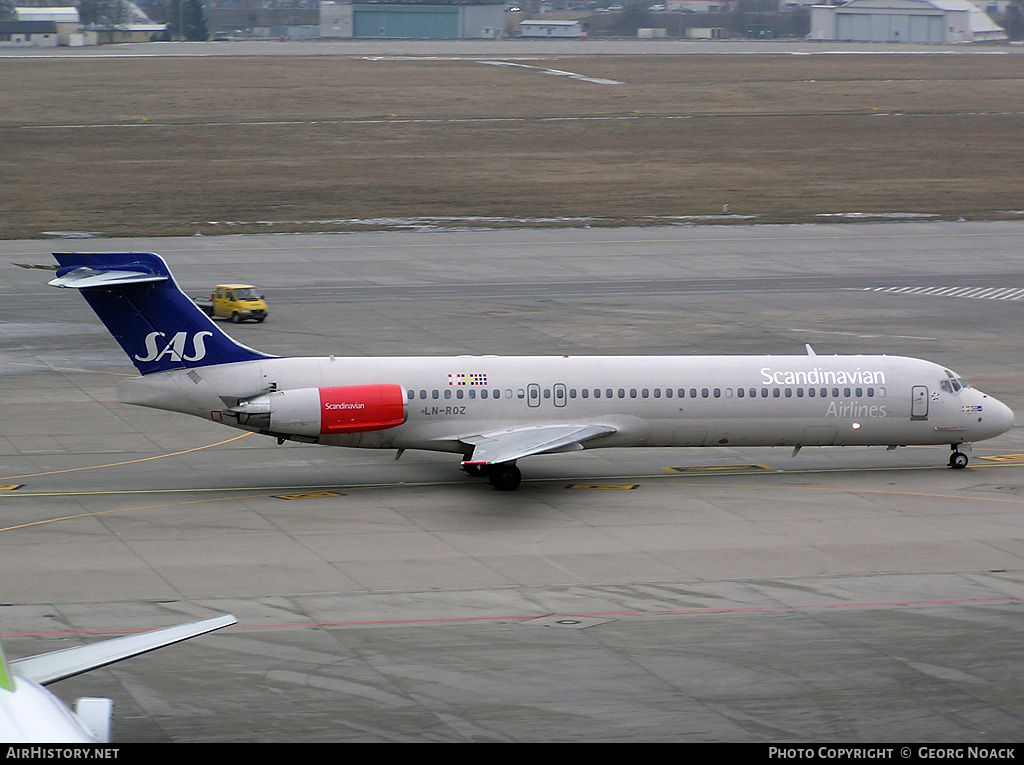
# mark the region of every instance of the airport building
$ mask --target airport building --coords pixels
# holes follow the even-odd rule
[[[326,38],[387,39],[449,39],[482,38],[493,39],[501,37],[504,23],[504,0],[473,0],[469,4],[456,0],[432,0],[428,3],[402,2],[357,3],[351,2],[331,2],[326,0],[320,4],[320,36]]]
[[[166,24],[156,24],[134,3],[129,0],[119,0],[116,13],[118,21],[101,24],[82,25],[79,10],[76,6],[56,7],[15,7],[14,12],[16,21],[3,23],[0,27],[0,45],[61,46],[73,47],[103,43],[146,42],[166,32]]]
[[[548,21],[541,19],[527,20],[520,22],[520,29],[522,37],[563,38],[577,39],[584,36],[583,22],[579,20],[558,20]]]
[[[853,0],[843,5],[816,5],[812,7],[810,39],[867,42],[901,42],[935,44],[983,42],[1007,40],[1007,35],[986,13],[968,0]]]
[[[58,47],[58,33],[57,26],[51,21],[11,21],[7,22],[0,22],[0,47]]]

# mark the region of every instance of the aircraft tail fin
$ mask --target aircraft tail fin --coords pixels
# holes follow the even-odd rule
[[[153,253],[53,253],[60,266],[50,286],[78,289],[142,375],[171,370],[271,358],[237,342],[225,333],[180,289],[163,259]]]

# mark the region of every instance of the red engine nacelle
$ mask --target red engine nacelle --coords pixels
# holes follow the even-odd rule
[[[406,418],[404,393],[401,387],[393,384],[349,386],[319,388],[321,415],[321,434],[354,433],[387,429],[403,424]]]
[[[287,389],[260,395],[240,402],[229,411],[238,416],[240,425],[279,434],[310,437],[382,430],[399,426],[406,421],[406,406],[403,389],[394,383],[365,385],[292,389]]]

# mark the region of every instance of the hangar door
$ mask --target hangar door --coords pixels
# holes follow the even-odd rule
[[[936,15],[915,15],[909,17],[910,25],[909,24],[910,42],[936,44],[945,42],[944,27],[944,17]]]
[[[894,42],[936,43],[944,43],[943,16],[939,15],[876,13],[867,14],[839,13],[836,20],[837,39],[855,41]]]
[[[407,7],[375,5],[356,5],[353,9],[353,23],[354,37],[361,38],[451,39],[457,39],[459,35],[459,8],[433,6]]]

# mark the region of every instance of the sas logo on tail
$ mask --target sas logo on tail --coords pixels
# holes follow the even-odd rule
[[[192,355],[187,354],[187,347],[188,340],[187,333],[183,331],[175,334],[169,340],[165,340],[166,336],[164,332],[152,332],[145,337],[146,351],[146,356],[135,355],[134,359],[140,362],[155,362],[167,357],[174,361],[197,361],[202,359],[206,356],[205,339],[214,335],[209,331],[202,331],[195,334],[192,339]]]

